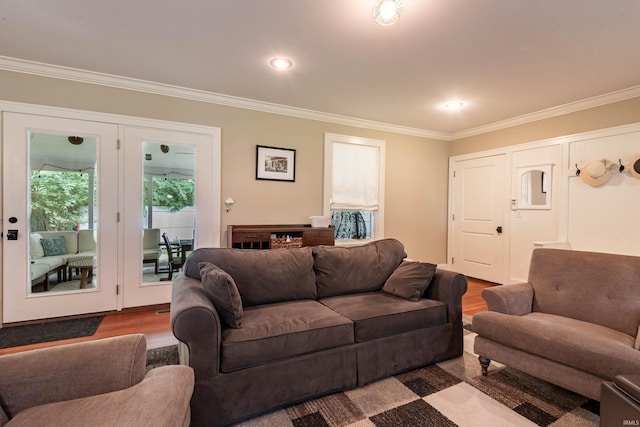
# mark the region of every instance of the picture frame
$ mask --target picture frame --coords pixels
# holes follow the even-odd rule
[[[295,182],[296,153],[296,149],[281,148],[268,146],[256,145],[256,180],[267,180],[278,181]]]

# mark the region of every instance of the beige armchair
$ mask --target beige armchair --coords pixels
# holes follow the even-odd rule
[[[193,369],[185,366],[164,366],[152,369],[146,374],[146,341],[144,335],[136,334],[60,346],[0,356],[0,426],[12,427],[53,425],[70,427],[77,426],[188,426],[190,422],[190,402],[194,385]]]
[[[156,228],[151,229],[144,229],[143,234],[143,263],[154,263],[155,270],[155,274],[158,274],[159,260],[161,253],[160,244],[161,238],[160,229]]]

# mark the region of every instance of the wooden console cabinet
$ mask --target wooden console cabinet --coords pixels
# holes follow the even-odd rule
[[[334,227],[312,228],[310,224],[299,224],[297,225],[229,225],[227,232],[227,247],[231,248],[248,249],[270,249],[286,247],[296,247],[320,245],[334,245]]]

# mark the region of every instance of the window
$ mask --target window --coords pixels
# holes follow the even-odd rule
[[[336,228],[336,242],[342,242],[380,239],[384,237],[384,182],[385,160],[385,141],[326,133],[324,144],[324,214],[331,217],[331,222]]]

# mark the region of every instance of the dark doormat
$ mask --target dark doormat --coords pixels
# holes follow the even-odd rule
[[[0,348],[5,348],[76,338],[94,335],[104,316],[87,317],[74,319],[70,319],[41,323],[4,327],[0,329]]]

